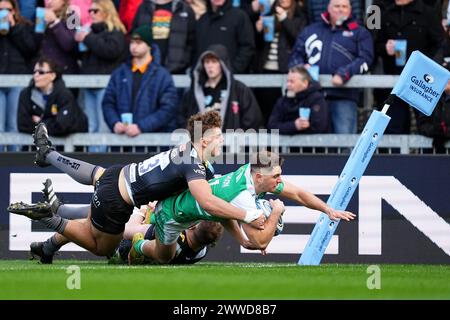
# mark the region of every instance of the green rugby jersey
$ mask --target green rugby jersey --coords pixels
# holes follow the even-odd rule
[[[255,199],[259,197],[263,197],[265,193],[258,195],[256,194],[254,184],[250,170],[250,164],[245,164],[235,171],[214,179],[208,181],[212,189],[212,193],[216,196],[243,210],[257,210]],[[194,222],[200,220],[221,221],[225,219],[210,214],[199,205],[188,189],[181,194],[163,200],[161,204],[161,210],[179,223]],[[274,193],[279,194],[283,189],[284,185],[282,181],[277,187]]]
[[[234,205],[234,201],[242,193],[246,193],[246,200],[235,204],[239,207],[245,206],[246,211],[252,209],[256,210],[256,204],[254,200],[256,196],[253,182],[250,171],[250,163],[242,166],[237,170],[220,177],[212,179],[208,182],[212,189],[212,194]],[[161,209],[166,213],[170,212],[174,220],[181,223],[202,220],[220,221],[224,219],[213,215],[205,211],[197,202],[188,189],[178,196],[174,196],[164,200]]]

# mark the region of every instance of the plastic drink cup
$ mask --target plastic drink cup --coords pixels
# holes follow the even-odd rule
[[[36,13],[35,32],[38,33],[44,33],[45,31],[46,26],[45,17],[45,11],[46,9],[42,7],[37,7],[36,9]]]
[[[9,11],[7,10],[0,10],[0,34],[2,34],[4,35],[8,33],[10,28],[9,20],[8,15],[9,17]]]
[[[125,125],[128,125],[133,124],[133,114],[131,113],[122,113],[121,116],[122,123]]]
[[[274,16],[264,16],[262,17],[263,21],[263,25],[264,39],[266,42],[272,42],[274,38],[274,25],[275,21],[274,20]]]
[[[300,107],[299,110],[299,116],[300,118],[305,120],[309,120],[311,111],[311,109],[309,108]]]
[[[395,40],[395,61],[397,66],[404,66],[406,62],[407,44],[407,40]]]

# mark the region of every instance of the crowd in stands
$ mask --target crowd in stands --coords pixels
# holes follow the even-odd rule
[[[279,129],[281,134],[358,133],[358,108],[362,107],[362,90],[346,88],[345,84],[355,75],[368,73],[399,74],[406,60],[414,50],[419,50],[448,69],[450,65],[449,1],[429,0],[372,0],[381,10],[381,28],[366,27],[366,1],[360,0],[0,0],[0,75],[17,74],[33,74],[29,87],[0,87],[0,132],[31,132],[36,122],[45,121],[52,136],[63,136],[76,132],[112,132],[133,137],[145,132],[168,132],[184,127],[189,116],[212,109],[219,110],[223,119],[223,129]],[[418,133],[436,138],[436,146],[441,147],[450,137],[450,84],[435,113],[429,117],[416,113]],[[284,92],[278,88],[251,89],[236,79],[234,74],[287,74],[287,85]],[[105,89],[66,89],[62,74],[112,75]],[[388,114],[393,117],[386,133],[397,134],[410,134],[410,107],[399,103],[390,107]],[[175,88],[173,74],[188,74],[191,79],[190,88]],[[318,82],[317,74],[331,74],[333,87],[323,89]],[[375,90],[375,105],[380,108],[391,90]],[[92,147],[91,151],[103,151],[100,147]]]

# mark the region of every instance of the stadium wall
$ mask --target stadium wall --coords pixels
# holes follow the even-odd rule
[[[388,156],[375,155],[347,209],[359,215],[355,222],[341,222],[324,256],[323,263],[385,263],[450,264],[450,156],[392,155]],[[84,204],[90,201],[92,187],[80,185],[52,168],[38,168],[33,165],[33,154],[0,154],[0,259],[26,259],[29,242],[45,240],[51,233],[38,223],[19,216],[11,215],[4,210],[11,201],[36,202],[40,200],[40,191],[45,178],[52,177],[57,194],[68,204]],[[240,247],[226,234],[215,248],[211,249],[205,261],[236,261],[297,262],[318,217],[318,213],[286,201],[287,210],[284,216],[285,227],[281,235],[274,238],[268,248],[268,256],[263,256],[256,252],[251,253]],[[348,157],[333,155],[327,156],[287,156],[283,171],[284,178],[316,194],[326,201]],[[147,157],[142,154],[101,155],[77,154],[76,158],[105,166],[142,160]],[[65,246],[60,258],[92,259],[94,256],[73,245]],[[237,169],[237,165],[215,165],[217,175]]]

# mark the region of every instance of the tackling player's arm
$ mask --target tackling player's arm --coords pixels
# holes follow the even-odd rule
[[[352,213],[347,211],[341,211],[335,210],[329,206],[319,198],[313,194],[286,181],[282,181],[284,185],[282,189],[278,194],[283,197],[297,202],[311,209],[314,209],[323,212],[329,216],[333,220],[343,219],[347,221],[353,220],[356,215]]]
[[[211,187],[205,179],[197,179],[188,181],[189,190],[201,207],[209,213],[216,216],[227,219],[233,219],[247,223],[259,229],[264,229],[264,224],[265,218],[261,211],[257,210],[245,210],[238,208],[219,198],[213,195]]]
[[[254,244],[245,238],[245,237],[242,232],[238,222],[235,220],[225,220],[221,222],[221,223],[226,230],[238,241],[240,245],[247,249],[251,250],[255,250],[260,249],[260,247]],[[253,227],[249,227],[254,230],[259,230]],[[247,224],[243,224],[246,225],[247,227]]]
[[[271,213],[265,222],[264,226],[265,226],[264,230],[259,230],[248,225],[244,224],[242,227],[249,240],[257,249],[264,250],[268,245],[272,239],[274,235],[277,225],[279,218],[284,212],[284,204],[278,199],[276,200],[270,200],[270,203],[273,209]]]

